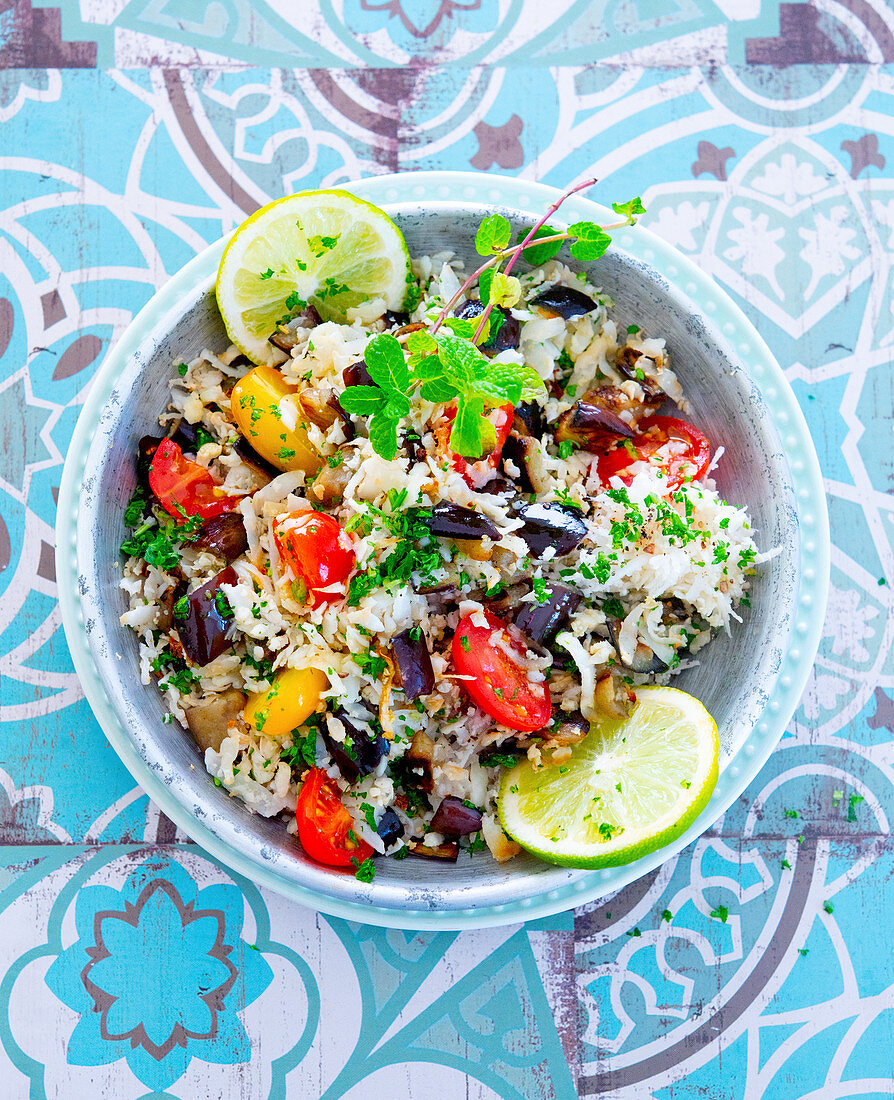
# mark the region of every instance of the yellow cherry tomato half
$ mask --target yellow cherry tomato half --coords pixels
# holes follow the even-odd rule
[[[243,717],[246,723],[262,733],[281,738],[299,726],[317,710],[322,693],[330,685],[327,676],[317,668],[301,669],[287,668],[278,673],[268,690],[251,694],[243,710]]]
[[[302,470],[309,476],[316,474],[322,465],[322,458],[309,442],[297,400],[295,406],[299,418],[291,429],[286,426],[286,421],[291,423],[290,410],[284,414],[280,407],[281,399],[297,393],[275,368],[258,365],[237,381],[231,392],[231,410],[240,432],[254,449],[269,462],[283,471]]]

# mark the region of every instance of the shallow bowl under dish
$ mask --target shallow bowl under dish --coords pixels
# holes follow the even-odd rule
[[[488,854],[462,855],[457,865],[380,859],[371,885],[307,860],[279,820],[262,819],[213,783],[187,730],[165,722],[161,693],[139,682],[136,634],[118,622],[126,603],[120,590],[122,515],[135,483],[133,459],[139,437],[157,431],[157,418],[167,404],[173,363],[228,345],[212,286],[224,241],[204,250],[154,296],[109,354],[96,379],[70,447],[59,498],[57,573],[66,634],[87,698],[113,747],[139,782],[167,815],[222,862],[255,881],[329,914],[387,926],[457,928],[507,923],[557,912],[610,892],[650,871],[702,832],[737,798],[773,748],[793,711],[816,652],[828,577],[828,530],[818,466],[805,423],[782,373],[756,332],[731,300],[693,264],[643,228],[620,232],[605,258],[580,267],[617,303],[611,314],[621,327],[636,322],[651,336],[666,337],[671,361],[692,407],[690,417],[725,454],[715,475],[723,499],[749,507],[759,549],[782,548],[776,557],[759,568],[744,621],[700,651],[699,665],[675,678],[674,685],[699,697],[717,721],[721,743],[721,774],[712,801],[686,834],[673,844],[629,866],[594,872],[554,867],[526,855],[500,866]],[[532,225],[557,193],[541,185],[464,173],[420,173],[365,180],[346,189],[383,207],[401,228],[413,255],[452,250],[468,265],[478,266],[472,243],[478,222],[487,213],[502,212],[518,227]],[[562,208],[565,219],[603,218],[606,211],[576,196]],[[810,580],[801,591],[802,561],[810,561]]]

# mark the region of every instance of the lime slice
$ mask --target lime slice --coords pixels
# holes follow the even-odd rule
[[[660,848],[682,834],[708,802],[718,775],[718,741],[716,724],[702,704],[692,696],[672,688],[653,686],[636,688],[637,702],[627,719],[604,718],[592,724],[590,734],[574,748],[570,759],[538,769],[526,759],[503,776],[498,802],[499,818],[506,833],[529,851],[553,863],[582,867],[604,867],[628,863]]]
[[[264,206],[245,221],[234,233],[222,255],[216,286],[217,302],[231,342],[258,365],[272,365],[278,361],[275,349],[267,341],[278,324],[312,303],[324,320],[345,321],[347,309],[375,298],[383,298],[387,309],[402,310],[412,283],[409,254],[400,230],[380,209],[341,190],[321,190],[293,194]]]

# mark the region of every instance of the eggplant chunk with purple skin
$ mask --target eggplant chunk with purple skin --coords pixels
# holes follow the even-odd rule
[[[513,430],[520,434],[527,434],[536,438],[541,438],[544,433],[546,426],[543,407],[539,403],[532,401],[526,401],[516,406],[514,411]]]
[[[291,353],[292,349],[297,346],[300,338],[304,331],[315,327],[322,323],[322,319],[313,305],[308,305],[299,315],[281,326],[268,338],[270,343],[279,349],[287,353]]]
[[[362,723],[353,721],[340,707],[334,713],[332,717],[340,723],[346,732],[343,742],[332,736],[325,721],[320,729],[327,750],[344,778],[351,784],[374,771],[388,751],[388,743],[382,735],[371,730]]]
[[[583,598],[580,592],[566,586],[549,582],[549,589],[547,597],[542,603],[524,603],[515,617],[515,625],[533,642],[541,643],[549,641],[570,618],[580,604]]]
[[[420,628],[416,627],[405,630],[394,638],[393,649],[395,659],[406,699],[411,701],[421,696],[431,694],[435,686],[435,677],[426,640]]]
[[[467,540],[480,540],[487,537],[497,542],[500,538],[499,530],[487,517],[469,508],[451,503],[440,503],[433,508],[428,523],[430,534],[440,537]]]
[[[577,744],[585,738],[590,732],[590,723],[579,710],[572,712],[559,712],[556,716],[556,725],[549,733],[549,739],[553,744],[561,746],[569,746]]]
[[[216,659],[232,645],[232,612],[220,588],[221,584],[236,584],[238,579],[233,569],[228,566],[212,579],[178,601],[174,608],[173,619],[183,650],[194,664],[203,666]]]
[[[511,431],[504,444],[500,458],[500,467],[506,473],[506,462],[510,461],[519,472],[513,478],[518,488],[525,494],[534,494],[536,490],[532,480],[529,468],[529,463],[531,456],[531,450],[537,446],[536,441],[529,436],[520,436]]]
[[[238,512],[227,512],[205,521],[193,543],[195,547],[206,548],[217,554],[229,563],[237,558],[247,550],[248,542],[242,514]]]
[[[398,815],[394,809],[389,807],[383,813],[377,825],[377,833],[387,849],[404,836],[404,827]]]
[[[232,566],[228,566],[213,578],[179,601],[174,607],[174,621],[183,650],[195,665],[203,666],[214,660],[234,644],[231,631],[233,612],[220,588],[221,584],[236,585],[238,578]]]
[[[434,741],[423,731],[418,731],[414,734],[410,747],[401,759],[400,763],[403,776],[402,780],[405,787],[414,787],[429,794],[434,788],[433,764],[434,756]]]
[[[566,320],[584,315],[598,308],[598,303],[578,289],[565,286],[556,285],[546,290],[532,300],[531,304],[538,307],[543,311],[552,316],[559,316]]]
[[[514,515],[523,520],[524,526],[512,532],[524,540],[535,558],[542,558],[550,547],[554,549],[553,557],[561,557],[571,552],[587,535],[587,525],[576,511],[559,504],[543,503],[528,503],[514,508]]]
[[[619,415],[620,411],[631,410],[635,403],[622,391],[613,387],[603,387],[588,392],[558,419],[554,434],[556,443],[570,441],[582,449],[594,453],[603,453],[619,440],[634,438],[635,432]],[[646,411],[645,407],[636,403],[642,412]]]
[[[454,837],[471,834],[480,831],[482,824],[482,811],[453,795],[447,795],[442,801],[431,821],[431,829],[448,837]]]

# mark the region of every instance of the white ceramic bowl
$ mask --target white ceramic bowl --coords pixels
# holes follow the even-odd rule
[[[674,683],[700,698],[716,718],[721,737],[721,774],[710,804],[682,838],[634,864],[600,871],[575,871],[523,857],[499,866],[485,853],[446,866],[419,860],[379,860],[372,885],[307,860],[278,821],[262,819],[212,784],[191,737],[176,724],[165,725],[161,695],[139,683],[136,636],[118,623],[125,601],[118,589],[123,510],[134,486],[133,457],[138,437],[153,432],[166,401],[173,362],[228,344],[212,291],[223,240],[200,253],[154,296],[109,354],[95,381],[67,456],[58,505],[57,574],[66,634],[86,695],[114,750],[164,812],[218,859],[253,880],[326,913],[386,926],[458,928],[507,923],[558,912],[612,891],[650,871],[699,835],[738,797],[774,747],[797,703],[818,645],[828,578],[828,527],[818,463],[802,416],[778,365],[754,329],[728,297],[687,259],[639,226],[620,231],[606,256],[585,269],[617,302],[613,315],[622,326],[633,322],[666,339],[675,369],[692,404],[692,419],[725,454],[716,476],[723,497],[749,507],[761,549],[779,546],[782,552],[759,570],[745,622],[701,651],[699,667],[683,673]],[[420,173],[363,180],[346,189],[383,207],[402,229],[413,255],[451,249],[471,263],[475,228],[485,213],[502,212],[518,227],[531,225],[557,195],[552,188],[507,178],[459,173]],[[611,219],[607,211],[576,195],[562,209],[562,220]]]

